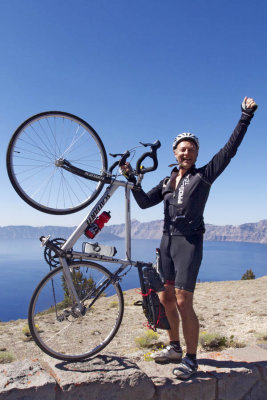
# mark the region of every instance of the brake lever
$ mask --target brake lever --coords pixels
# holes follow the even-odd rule
[[[115,157],[121,156],[121,157],[125,154],[123,153],[119,153],[115,154],[109,153],[110,156]]]
[[[139,142],[141,145],[145,147],[152,146],[152,144],[151,143],[147,143]]]
[[[128,150],[123,153],[114,154],[108,153],[113,157],[121,156],[120,160],[115,161],[109,169],[109,173],[112,173],[113,169],[117,166],[121,167],[120,166],[125,164],[127,159],[130,155],[130,152]]]
[[[138,142],[145,147],[149,147],[147,146],[151,147],[151,151],[156,150],[161,147],[161,144],[159,140],[155,141],[157,142],[152,143],[148,143]]]

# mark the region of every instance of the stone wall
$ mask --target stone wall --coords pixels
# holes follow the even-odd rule
[[[77,363],[64,362],[45,357],[41,360],[24,360],[0,366],[0,400],[106,400],[228,400],[267,400],[267,349],[255,346],[255,347],[215,353],[202,354],[199,360],[199,370],[196,376],[188,381],[183,382],[173,378],[171,372],[173,365],[161,365],[141,360],[135,362],[126,357],[118,357],[114,354],[100,355],[92,359]]]

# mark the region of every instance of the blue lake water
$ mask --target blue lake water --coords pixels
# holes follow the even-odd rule
[[[26,318],[28,305],[32,294],[35,287],[42,277],[49,272],[49,267],[44,260],[43,251],[38,240],[23,240],[19,241],[15,240],[0,240],[0,321],[6,321],[21,318]],[[221,242],[210,242],[204,241],[204,255],[198,279],[202,282],[209,281],[239,280],[247,269],[252,269],[257,278],[267,274],[267,245],[247,243]],[[154,261],[156,247],[159,247],[159,240],[132,240],[132,259],[146,261]],[[130,271],[124,278],[121,284],[123,290],[139,287],[137,270],[133,267]],[[113,243],[116,247],[118,251],[116,257],[120,258],[124,258],[124,241],[118,241]],[[81,242],[74,248],[81,251]],[[113,270],[117,267],[112,263],[109,268]]]

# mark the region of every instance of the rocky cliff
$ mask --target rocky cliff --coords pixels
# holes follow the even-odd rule
[[[248,223],[237,226],[233,225],[217,226],[219,225],[206,224],[205,240],[214,241],[250,242],[259,243],[267,243],[267,220],[262,220],[256,223]],[[163,221],[159,220],[143,223],[133,219],[132,224],[132,238],[137,239],[158,239],[162,236]],[[123,223],[119,225],[113,225],[105,227],[105,232],[116,235],[117,236],[123,238],[125,234],[125,227]]]
[[[260,243],[267,244],[267,220],[262,220],[256,223],[248,223],[240,225],[231,225],[217,226],[219,225],[206,224],[205,240],[212,241],[221,241],[244,242]],[[50,234],[53,237],[60,237],[67,238],[73,231],[76,227],[45,226],[41,227],[23,226],[7,226],[3,227],[0,227],[0,239],[35,239],[41,236]],[[157,220],[143,223],[136,220],[132,220],[132,239],[159,239],[162,233],[163,221],[161,220]],[[125,235],[125,224],[118,224],[116,225],[107,225],[99,235],[102,240],[123,239]]]

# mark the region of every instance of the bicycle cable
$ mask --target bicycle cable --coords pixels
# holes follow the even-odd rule
[[[117,277],[121,278],[128,274],[132,268],[133,266],[131,263],[130,265],[127,271],[126,271],[122,274]]]

